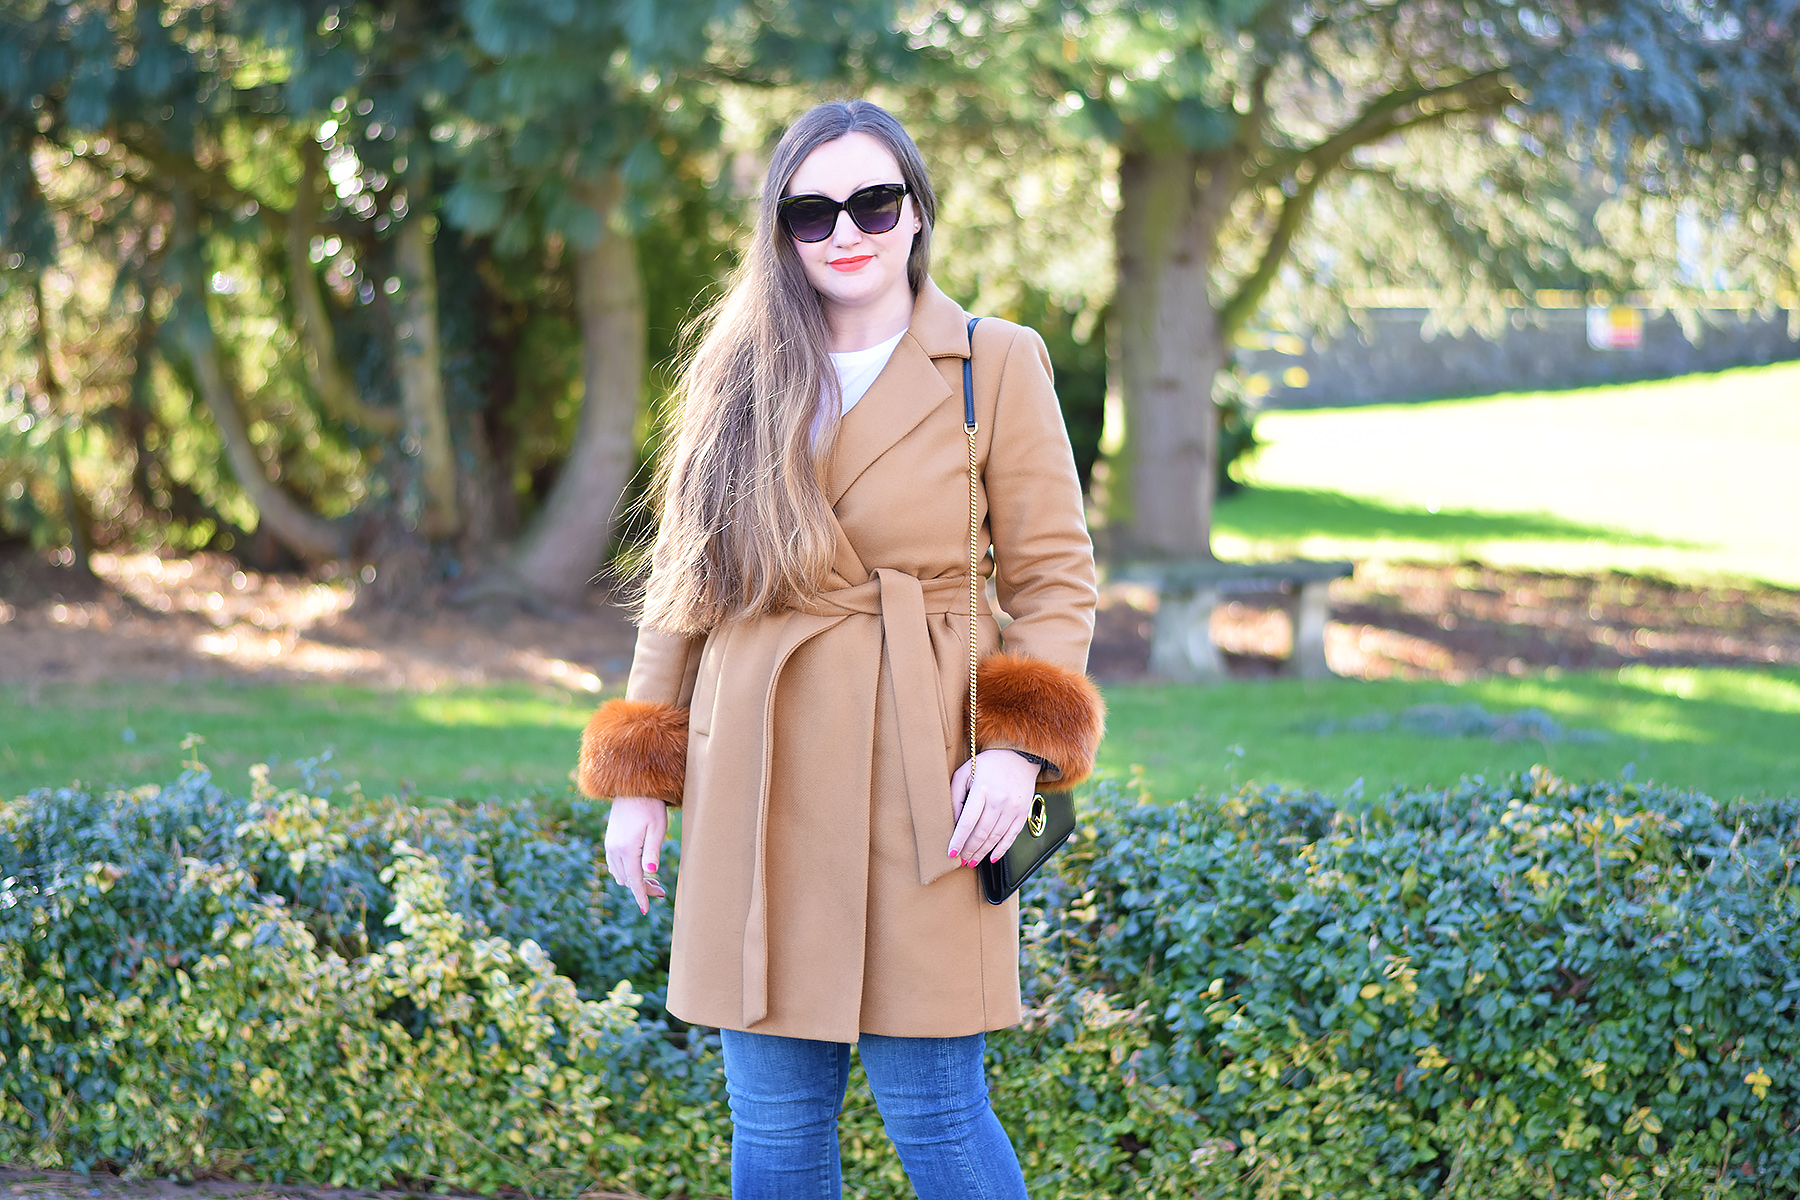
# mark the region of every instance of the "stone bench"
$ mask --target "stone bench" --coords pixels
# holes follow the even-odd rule
[[[1281,672],[1305,678],[1329,677],[1324,638],[1329,612],[1328,592],[1331,581],[1353,574],[1353,563],[1303,560],[1272,562],[1231,562],[1213,561],[1137,561],[1120,563],[1108,572],[1110,580],[1153,585],[1159,594],[1149,666],[1153,672],[1181,682],[1214,682],[1225,678],[1224,663],[1211,637],[1210,619],[1221,599],[1233,594],[1280,592],[1293,629],[1293,652]]]

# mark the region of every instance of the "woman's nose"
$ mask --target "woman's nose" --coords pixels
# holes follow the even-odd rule
[[[855,224],[846,208],[838,214],[837,223],[834,229],[833,244],[837,246],[845,246],[852,245],[861,240],[861,229]]]

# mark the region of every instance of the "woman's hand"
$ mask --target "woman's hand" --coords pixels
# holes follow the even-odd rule
[[[617,797],[612,802],[604,843],[607,865],[613,880],[630,890],[641,912],[647,914],[649,897],[663,897],[667,894],[654,876],[658,869],[658,859],[668,826],[667,806],[661,800],[641,797]]]
[[[948,857],[960,859],[963,866],[973,866],[985,856],[996,862],[1011,845],[1029,817],[1040,769],[1038,765],[1008,749],[985,750],[956,770],[952,782],[953,809],[957,822],[948,847]],[[972,765],[974,786],[970,786]]]

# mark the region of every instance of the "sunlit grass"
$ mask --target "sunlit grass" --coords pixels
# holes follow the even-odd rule
[[[1152,794],[1165,799],[1233,788],[1246,781],[1282,783],[1337,791],[1361,779],[1370,794],[1398,785],[1441,785],[1467,773],[1495,777],[1543,763],[1568,777],[1611,777],[1629,765],[1636,777],[1699,789],[1716,796],[1800,792],[1800,672],[1633,667],[1618,671],[1485,679],[1459,685],[1425,682],[1332,680],[1266,680],[1217,686],[1143,685],[1109,687],[1109,733],[1101,753],[1101,770],[1123,778],[1140,771]],[[1605,740],[1517,741],[1422,736],[1397,729],[1319,734],[1325,724],[1372,713],[1398,714],[1418,704],[1478,704],[1496,715],[1536,707],[1569,730],[1603,734]]]
[[[1251,780],[1341,790],[1360,778],[1370,796],[1397,784],[1444,784],[1466,774],[1501,775],[1542,763],[1573,777],[1614,776],[1629,763],[1639,779],[1655,779],[1722,795],[1800,792],[1800,672],[1631,667],[1620,671],[1490,679],[1469,683],[1261,680],[1216,686],[1134,685],[1108,687],[1109,731],[1101,753],[1100,772],[1122,778],[1140,773],[1153,796],[1180,800],[1200,788],[1216,794]],[[421,694],[322,684],[293,687],[195,683],[169,687],[144,684],[44,687],[32,705],[17,694],[0,698],[0,796],[71,782],[129,785],[169,780],[181,769],[183,737],[192,731],[207,739],[197,752],[227,786],[243,787],[251,763],[273,761],[278,781],[297,780],[296,761],[329,752],[338,787],[356,781],[366,793],[449,798],[564,796],[591,700],[513,684]],[[1498,714],[1536,707],[1570,729],[1604,733],[1605,741],[1508,742],[1420,736],[1395,729],[1320,734],[1321,725],[1375,712],[1396,716],[1416,704],[1472,704]]]
[[[1773,712],[1800,714],[1800,682],[1786,674],[1680,668],[1628,667],[1619,672],[1621,682],[1644,691],[1689,700],[1721,701]],[[1795,743],[1789,747],[1800,760],[1800,729],[1796,729]]]
[[[1493,565],[1579,572],[1621,570],[1688,578],[1743,578],[1800,587],[1800,363],[1664,381],[1471,400],[1264,414],[1256,429],[1267,444],[1243,471],[1253,488],[1219,504],[1214,549],[1225,558],[1305,557],[1483,561]]]
[[[339,785],[356,781],[366,793],[515,798],[536,793],[567,791],[581,730],[594,699],[512,684],[427,693],[410,693],[334,684],[289,685],[196,683],[171,686],[144,684],[43,687],[32,705],[17,695],[0,698],[0,794],[72,781],[131,784],[167,780],[180,770],[182,737],[193,731],[207,739],[199,754],[215,773],[235,786],[254,762],[271,761],[280,780],[295,780],[294,762],[331,751],[325,770],[337,772]]]

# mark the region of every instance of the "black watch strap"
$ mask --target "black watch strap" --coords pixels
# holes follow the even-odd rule
[[[1036,764],[1040,769],[1061,770],[1053,763],[1044,757],[1014,748],[1013,752]]]

